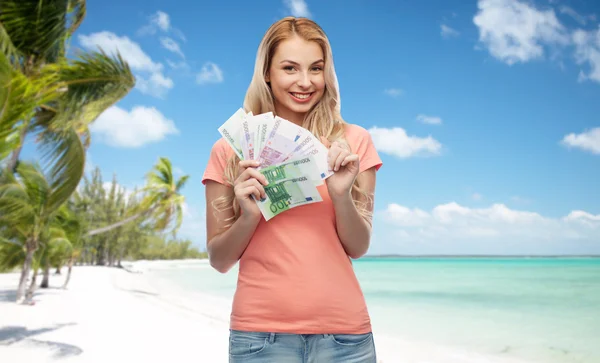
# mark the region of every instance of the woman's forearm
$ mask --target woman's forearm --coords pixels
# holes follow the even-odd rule
[[[225,273],[235,265],[246,248],[260,220],[259,218],[241,215],[227,230],[211,239],[207,245],[207,250],[211,266],[221,273]]]
[[[353,202],[351,195],[347,194],[348,195],[332,198],[336,216],[336,226],[339,237],[348,256],[355,259],[360,257],[366,253],[369,247],[371,234],[371,226],[359,213]]]

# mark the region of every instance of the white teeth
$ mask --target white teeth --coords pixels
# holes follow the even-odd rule
[[[310,97],[311,94],[302,94],[292,93],[293,96],[300,99],[305,99],[309,97]]]

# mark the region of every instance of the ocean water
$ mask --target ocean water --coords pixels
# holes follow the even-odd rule
[[[415,258],[367,257],[354,262],[354,267],[362,287],[376,332],[409,340],[429,342],[492,355],[521,358],[534,362],[557,363],[600,363],[600,258]],[[155,275],[188,291],[228,298],[232,298],[237,278],[237,268],[221,275],[204,263],[192,263],[176,268],[164,268],[152,271]]]

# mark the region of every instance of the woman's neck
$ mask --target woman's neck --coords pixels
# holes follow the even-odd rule
[[[276,104],[274,114],[275,115],[302,127],[304,120],[305,113],[296,113],[287,109],[280,109]]]

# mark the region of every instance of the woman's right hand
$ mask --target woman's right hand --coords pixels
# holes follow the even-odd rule
[[[256,202],[252,199],[252,195],[257,201],[267,197],[263,187],[269,184],[265,176],[260,173],[256,168],[260,163],[254,160],[243,160],[239,162],[239,175],[234,184],[234,193],[240,207],[242,215],[258,219],[261,217],[261,212]]]

